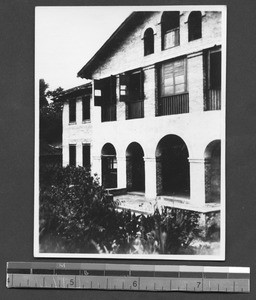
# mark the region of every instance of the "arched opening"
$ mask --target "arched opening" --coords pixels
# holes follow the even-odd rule
[[[154,53],[154,33],[152,28],[149,28],[145,31],[144,36],[144,54],[145,56],[150,54]]]
[[[162,16],[161,22],[162,42],[162,50],[177,46],[179,45],[180,41],[179,37],[180,33],[180,28],[179,30],[180,24],[180,12],[178,11],[173,11],[169,12],[164,12]]]
[[[188,34],[189,32],[188,40],[191,41],[198,39],[200,39],[202,36],[202,15],[200,11],[194,11],[190,13],[188,20]]]
[[[102,166],[102,185],[106,188],[116,188],[117,186],[117,166],[116,153],[115,149],[113,145],[109,143],[108,143],[103,146],[101,154]]]
[[[219,140],[215,140],[210,143],[206,148],[205,153],[205,187],[206,203],[220,203],[220,193],[221,181],[220,183],[221,175],[221,165],[220,161],[221,157],[221,143]]]
[[[133,142],[127,148],[126,152],[126,156],[127,184],[127,190],[130,191],[144,192],[145,190],[145,177],[144,156],[144,152],[139,143]]]
[[[175,135],[167,135],[161,139],[157,146],[156,153],[156,159],[157,181],[157,195],[164,195],[177,196],[182,197],[189,198],[190,194],[190,175],[188,157],[189,156],[187,147],[184,141],[179,137]]]

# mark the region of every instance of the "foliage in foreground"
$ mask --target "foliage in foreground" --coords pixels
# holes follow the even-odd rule
[[[91,176],[89,170],[81,167],[51,168],[41,168],[40,175],[40,244],[42,252],[96,253],[141,254],[146,253],[173,254],[182,253],[189,246],[191,242],[198,233],[199,213],[175,209],[169,209],[165,208],[160,211],[156,210],[154,214],[149,216],[141,215],[136,215],[128,211],[118,211],[115,202],[107,194],[99,184],[97,178]]]

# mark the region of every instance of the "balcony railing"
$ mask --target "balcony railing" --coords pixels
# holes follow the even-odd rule
[[[137,101],[135,102],[129,102],[127,103],[128,115],[128,119],[141,118],[145,117],[144,116],[144,101]]]
[[[115,104],[111,104],[113,105],[102,106],[102,122],[111,121],[116,121],[116,106]]]
[[[206,109],[207,111],[212,110],[220,110],[221,108],[221,90],[219,89],[212,89],[208,90],[208,92],[206,105]]]
[[[170,115],[177,114],[188,113],[189,111],[189,94],[187,93],[183,94],[175,95],[172,96],[162,97],[159,99],[159,111],[158,115],[162,116],[163,115]]]

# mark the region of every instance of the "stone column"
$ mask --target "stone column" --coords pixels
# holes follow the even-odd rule
[[[77,144],[76,149],[76,166],[83,166],[83,155],[82,144]]]
[[[191,54],[187,57],[187,66],[188,72],[187,77],[189,89],[189,112],[200,112],[204,110],[204,93],[203,95],[204,87],[203,65],[203,55],[202,51],[199,52]]]
[[[157,191],[156,190],[156,159],[154,158],[144,158],[145,166],[145,194],[146,198],[151,199],[155,199]]]
[[[203,206],[205,203],[205,160],[200,158],[201,159],[193,158],[189,158],[190,168],[190,198],[191,204],[193,204],[196,206]]]
[[[102,177],[101,179],[102,175],[101,160],[101,156],[93,156],[92,159],[92,164],[91,168],[92,172],[91,171],[92,177],[95,173],[99,179],[99,183],[102,184]]]
[[[126,188],[126,157],[117,157],[117,188],[120,189]]]
[[[69,165],[69,146],[68,144],[64,144],[62,148],[62,166],[65,167]]]

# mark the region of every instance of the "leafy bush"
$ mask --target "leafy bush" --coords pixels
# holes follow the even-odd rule
[[[41,169],[40,176],[40,243],[42,252],[115,253],[146,254],[173,254],[182,253],[189,245],[197,233],[198,227],[199,213],[176,209],[164,208],[160,211],[156,210],[154,214],[149,216],[141,215],[136,215],[128,210],[118,211],[115,202],[107,194],[100,185],[96,177],[92,177],[87,169],[80,167],[76,168],[71,166],[64,168],[56,167],[50,168],[49,166]]]

